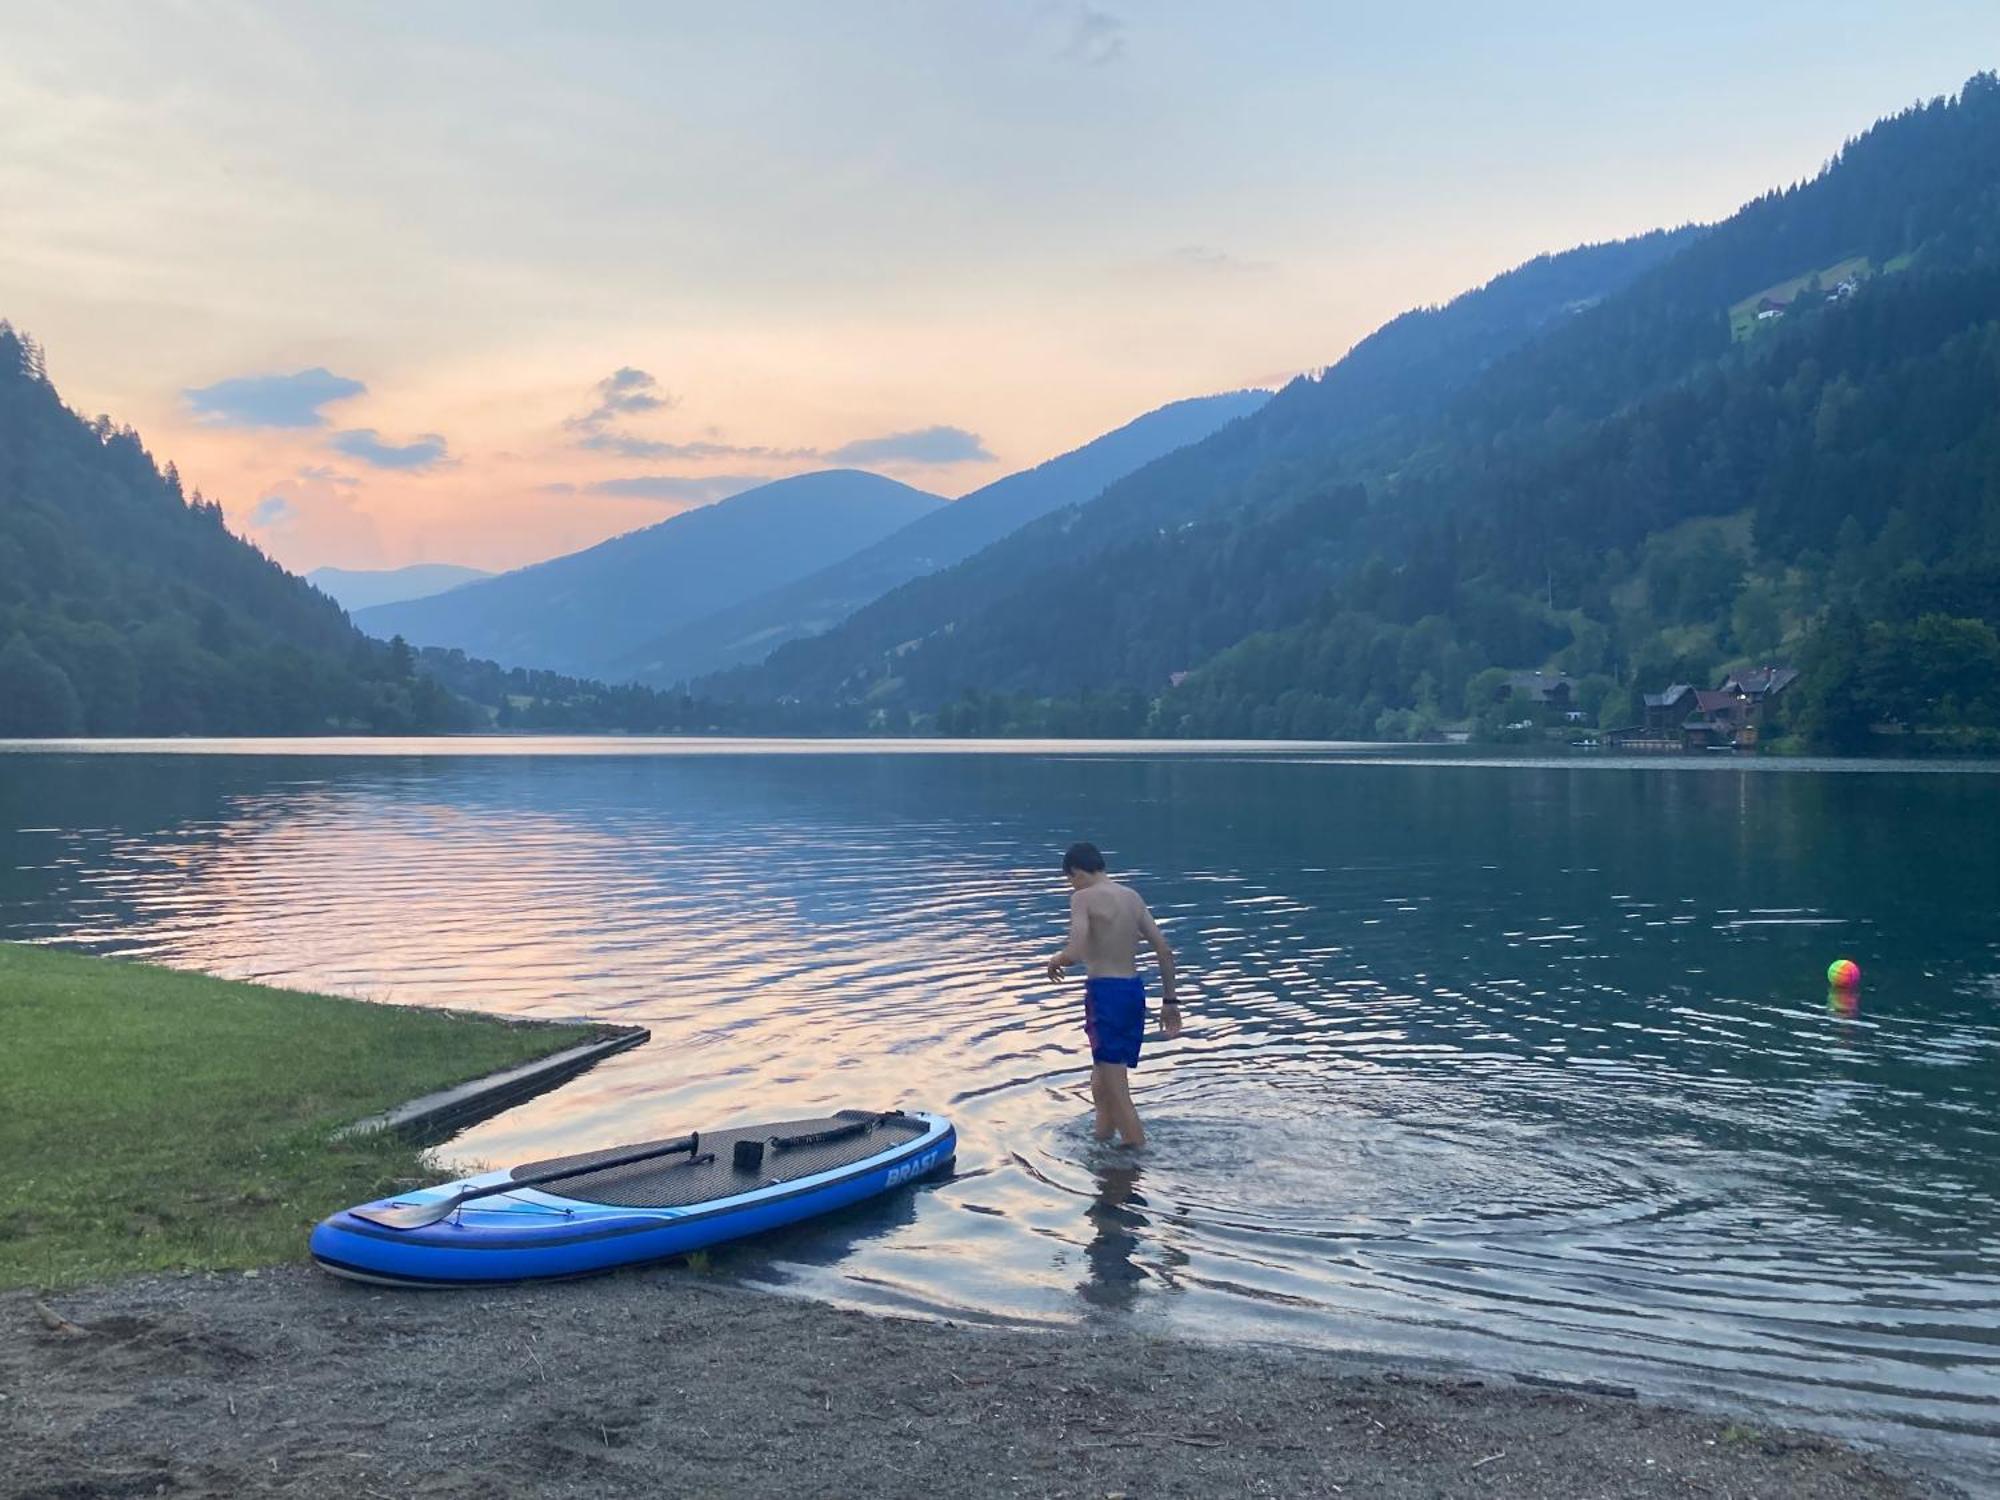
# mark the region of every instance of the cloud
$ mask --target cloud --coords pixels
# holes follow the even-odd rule
[[[683,460],[704,460],[720,458],[751,458],[779,461],[794,461],[823,457],[822,451],[811,448],[778,448],[738,445],[712,441],[672,442],[639,438],[612,432],[595,432],[578,440],[578,446],[595,451],[607,452],[626,457]]]
[[[199,420],[211,426],[251,428],[315,428],[327,424],[319,407],[366,393],[363,383],[333,374],[321,366],[287,375],[246,376],[224,380],[208,386],[183,390],[183,397]]]
[[[327,465],[310,465],[299,468],[297,477],[302,481],[345,487],[356,487],[360,482],[356,477],[341,473]]]
[[[924,465],[946,465],[970,462],[990,462],[994,458],[977,434],[954,426],[936,425],[927,428],[851,441],[821,456],[833,462],[862,464],[873,463]]]
[[[1059,54],[1062,58],[1095,67],[1108,65],[1123,57],[1126,43],[1125,23],[1121,17],[1080,2],[1069,15],[1066,41]]]
[[[660,499],[705,503],[725,498],[770,481],[771,475],[676,476],[672,475],[645,475],[594,482],[586,487],[589,493],[627,498]],[[567,491],[569,487],[548,486],[550,490]]]
[[[587,432],[599,432],[620,416],[670,408],[678,404],[678,399],[661,389],[651,373],[632,367],[622,367],[595,384],[596,405],[585,414],[567,419],[565,426]]]
[[[395,445],[382,442],[375,429],[353,429],[337,433],[328,440],[329,448],[378,468],[420,472],[448,461],[447,444],[443,436],[436,434],[422,434],[409,444]]]
[[[834,448],[741,445],[705,439],[681,442],[646,439],[615,432],[596,431],[578,440],[578,447],[625,457],[675,461],[748,460],[787,463],[813,461],[849,464],[944,465],[994,460],[978,435],[958,427],[937,425],[921,429],[853,440]]]
[[[941,425],[849,441],[834,448],[777,446],[725,442],[720,428],[708,427],[701,438],[681,441],[644,437],[622,429],[623,416],[678,406],[649,373],[628,365],[594,385],[596,404],[587,412],[564,420],[578,448],[625,458],[675,462],[747,461],[786,464],[821,462],[926,466],[993,461],[979,436],[964,429]],[[592,492],[685,499],[712,481],[685,476],[642,476],[587,486]],[[414,448],[388,449],[374,441],[373,431],[339,434],[333,446],[364,460],[386,466],[420,467]],[[384,455],[410,456],[402,463],[385,464]],[[725,476],[713,483],[732,484],[741,476]],[[366,438],[365,446],[348,446],[346,440]],[[443,439],[438,438],[438,457],[442,457]],[[757,477],[744,483],[765,482]],[[564,492],[553,485],[548,492]]]
[[[290,501],[281,496],[271,495],[261,500],[250,513],[248,524],[256,529],[269,529],[283,526],[297,519],[298,513]]]

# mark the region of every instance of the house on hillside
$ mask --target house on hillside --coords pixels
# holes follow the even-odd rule
[[[1798,679],[1800,673],[1794,668],[1767,666],[1744,672],[1731,674],[1725,678],[1721,686],[1724,691],[1733,691],[1742,693],[1760,704],[1773,700]]]
[[[1684,748],[1691,750],[1735,748],[1748,722],[1748,698],[1738,692],[1718,690],[1694,690],[1692,709],[1681,725]]]
[[[1576,699],[1576,682],[1564,674],[1520,670],[1504,672],[1504,676],[1493,682],[1491,702],[1499,708],[1500,728],[1512,731],[1554,727],[1583,721]]]
[[[1644,727],[1627,734],[1632,748],[1678,748],[1689,751],[1726,748],[1753,749],[1765,734],[1772,707],[1800,676],[1796,668],[1767,666],[1728,675],[1716,690],[1697,689],[1687,684],[1674,684],[1661,692],[1643,694]]]
[[[1570,677],[1560,674],[1548,674],[1538,671],[1509,672],[1503,692],[1496,694],[1497,701],[1517,701],[1565,713],[1573,708],[1576,684]]]
[[[1737,724],[1735,743],[1742,748],[1754,748],[1765,734],[1769,717],[1781,697],[1800,677],[1799,670],[1786,666],[1766,666],[1743,672],[1730,674],[1723,682],[1721,691],[1735,695],[1738,704],[1731,712],[1732,721]]]
[[[1676,683],[1659,693],[1643,694],[1644,728],[1650,737],[1678,737],[1679,730],[1692,708],[1692,696],[1696,690],[1690,684]]]

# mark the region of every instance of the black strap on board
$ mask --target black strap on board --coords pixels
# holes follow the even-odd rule
[[[817,1145],[859,1136],[881,1123],[909,1118],[901,1109],[862,1115],[845,1124],[821,1130],[784,1137],[773,1137],[769,1143],[772,1148],[780,1150]]]

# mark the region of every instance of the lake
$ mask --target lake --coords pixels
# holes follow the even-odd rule
[[[1737,762],[1488,761],[1293,747],[787,745],[509,740],[135,745],[0,753],[0,935],[386,1001],[644,1023],[653,1041],[453,1142],[452,1160],[500,1162],[836,1105],[936,1107],[960,1126],[956,1177],[843,1219],[716,1255],[719,1268],[787,1291],[885,1310],[1024,1323],[1114,1319],[1162,1332],[1295,1343],[1625,1384],[1684,1401],[1747,1400],[1789,1419],[2000,1473],[2000,777],[1978,768]],[[1040,967],[1063,937],[1062,847],[1092,837],[1153,904],[1187,973],[1188,1035],[1150,1044],[1134,1088],[1155,1143],[1139,1160],[1091,1141],[1079,985],[1049,986]],[[1857,1004],[1828,994],[1823,971],[1839,955],[1865,970]]]

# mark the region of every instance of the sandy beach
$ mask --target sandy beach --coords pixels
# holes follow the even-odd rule
[[[1086,1330],[1018,1331],[864,1315],[745,1288],[675,1266],[574,1283],[435,1294],[371,1290],[298,1266],[255,1272],[135,1278],[55,1295],[0,1295],[0,1494],[14,1500],[155,1495],[230,1496],[1000,1496],[1682,1497],[1841,1500],[1958,1495],[1942,1482],[1825,1440],[1612,1396],[1432,1371],[1407,1377],[1321,1353],[1231,1348]]]

